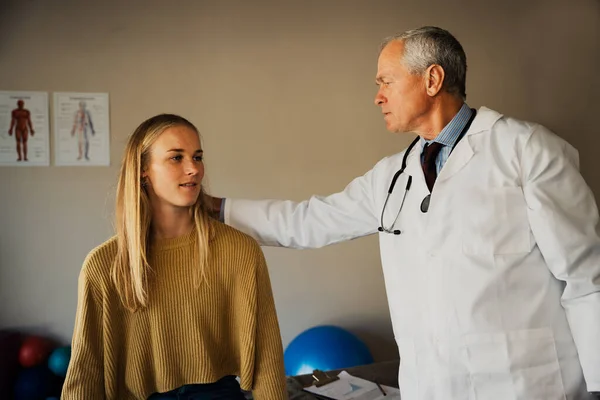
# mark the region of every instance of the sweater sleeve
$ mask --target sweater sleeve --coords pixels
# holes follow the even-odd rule
[[[283,349],[281,341],[281,337],[271,285],[265,259],[262,251],[258,247],[259,257],[256,271],[257,277],[257,322],[255,362],[253,385],[253,395],[255,400],[283,400],[287,399],[283,354]]]
[[[70,363],[63,387],[61,400],[82,399],[96,400],[105,399],[103,362],[102,319],[102,304],[98,292],[86,263],[80,272],[78,284],[78,301],[72,343],[72,351]]]

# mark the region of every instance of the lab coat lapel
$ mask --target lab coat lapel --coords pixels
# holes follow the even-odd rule
[[[468,135],[459,142],[442,168],[436,180],[436,184],[450,178],[462,169],[471,159],[474,153],[469,141]]]
[[[474,154],[470,141],[470,137],[475,134],[483,132],[490,129],[493,125],[502,115],[485,107],[481,107],[478,112],[471,126],[466,133],[464,138],[458,143],[454,149],[438,175],[436,182],[441,182],[450,178],[460,171],[471,159]]]

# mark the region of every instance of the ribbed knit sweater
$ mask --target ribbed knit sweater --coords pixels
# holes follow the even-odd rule
[[[209,242],[211,257],[206,270],[207,281],[195,289],[193,283],[195,232],[178,238],[157,241],[150,247],[149,262],[154,272],[150,281],[148,306],[136,312],[127,311],[122,305],[111,279],[111,268],[117,252],[116,239],[112,238],[89,253],[80,272],[78,288],[78,303],[72,343],[72,355],[62,394],[62,400],[129,399],[146,399],[154,392],[166,392],[187,384],[214,382],[227,375],[239,375],[241,388],[252,391],[256,400],[273,400],[286,399],[282,344],[268,272],[263,254],[257,243],[247,235],[215,221],[213,225],[216,236]]]

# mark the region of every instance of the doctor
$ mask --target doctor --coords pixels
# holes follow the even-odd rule
[[[573,147],[541,125],[517,120],[483,107],[475,111],[465,104],[466,56],[460,43],[447,31],[433,27],[424,27],[384,40],[378,60],[376,105],[380,107],[389,132],[415,132],[419,136],[404,152],[381,159],[368,173],[353,180],[342,192],[301,202],[267,200],[215,199],[215,211],[221,211],[226,222],[258,239],[264,245],[298,248],[315,248],[375,233],[379,235],[383,270],[394,332],[401,358],[399,381],[403,400],[575,400],[595,398],[590,392],[600,392],[600,239],[598,235],[598,210],[593,196],[578,170],[578,153]]]

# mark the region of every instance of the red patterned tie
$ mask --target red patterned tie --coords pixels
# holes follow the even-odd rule
[[[437,177],[436,160],[438,155],[440,151],[444,145],[436,142],[426,143],[423,149],[422,166],[426,182],[430,192],[431,192]]]

